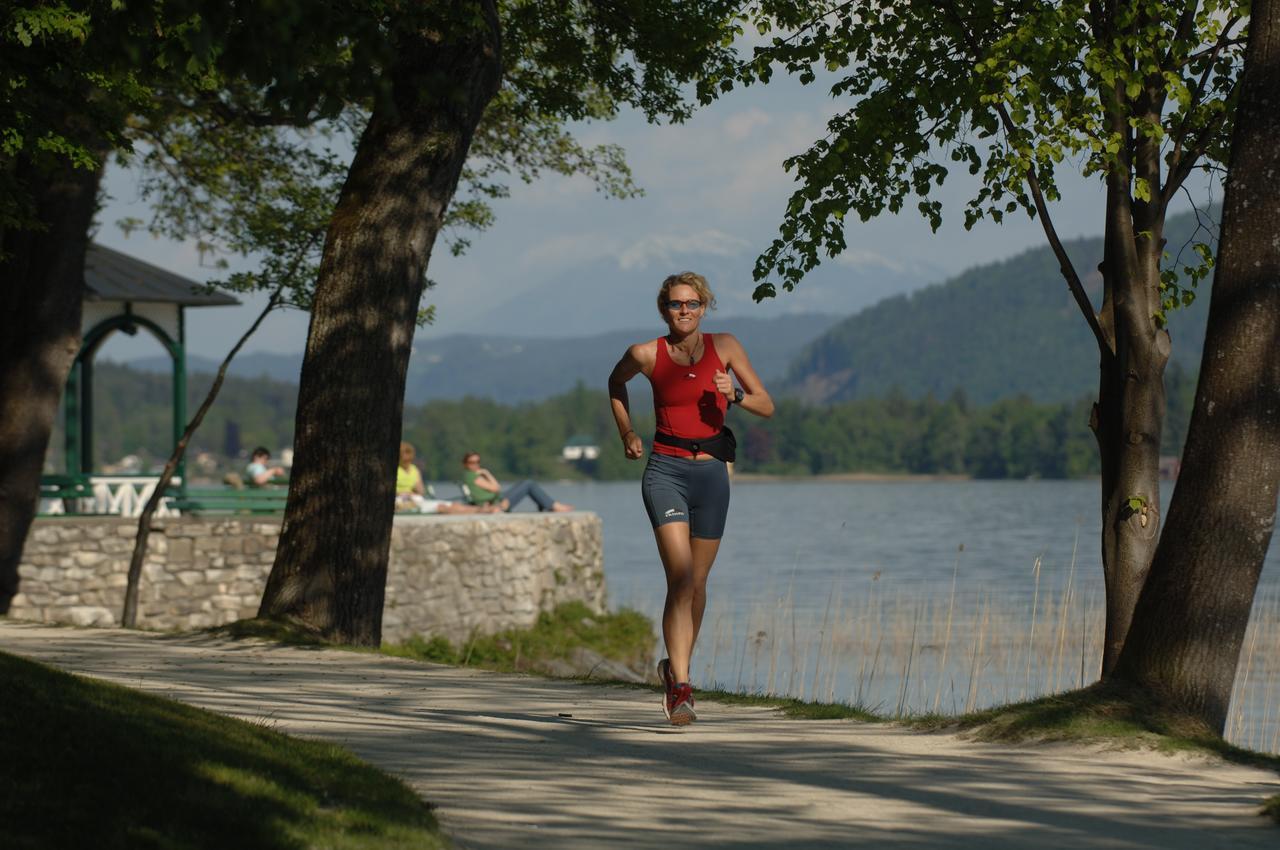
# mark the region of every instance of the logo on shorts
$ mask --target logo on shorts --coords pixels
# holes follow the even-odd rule
[[[682,516],[685,514],[683,512],[678,510],[675,508],[670,508],[664,513],[663,517],[667,518],[675,516]]]

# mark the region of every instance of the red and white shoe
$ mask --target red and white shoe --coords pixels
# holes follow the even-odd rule
[[[670,701],[670,721],[672,725],[681,726],[690,724],[697,719],[694,703],[693,688],[687,683],[679,683],[674,687]]]
[[[658,663],[657,668],[658,676],[664,687],[664,693],[662,699],[662,707],[665,715],[669,720],[671,716],[672,697],[675,686],[674,680],[671,674],[670,662],[668,658],[663,658]]]

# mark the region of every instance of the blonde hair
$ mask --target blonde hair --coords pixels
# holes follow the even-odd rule
[[[685,271],[680,273],[668,276],[662,283],[657,298],[657,303],[659,314],[665,317],[667,313],[666,303],[669,299],[670,290],[679,285],[686,285],[694,289],[707,309],[715,309],[715,298],[705,278],[697,273],[689,271]]]

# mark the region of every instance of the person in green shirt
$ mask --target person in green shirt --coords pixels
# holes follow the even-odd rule
[[[555,500],[537,483],[529,479],[524,480],[505,489],[491,472],[481,466],[479,453],[467,452],[462,460],[464,470],[462,482],[465,498],[473,505],[495,505],[500,511],[509,511],[525,497],[531,498],[541,511],[565,512],[574,510],[573,506]]]

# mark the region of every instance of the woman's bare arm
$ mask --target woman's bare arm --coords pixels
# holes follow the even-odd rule
[[[722,333],[715,336],[717,349],[726,368],[732,371],[744,391],[744,398],[738,405],[746,411],[763,418],[770,418],[774,411],[774,404],[763,383],[752,366],[743,346],[732,334]]]
[[[629,407],[629,397],[626,385],[629,380],[639,373],[651,373],[656,357],[656,345],[652,343],[639,343],[629,347],[610,374],[608,382],[608,388],[612,412],[623,444],[626,457],[630,459],[637,459],[643,455],[643,442],[633,428]]]

